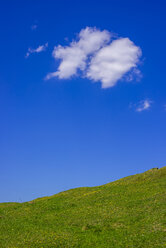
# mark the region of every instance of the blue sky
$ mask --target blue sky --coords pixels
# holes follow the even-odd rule
[[[139,173],[154,167],[161,167],[166,165],[166,80],[165,72],[166,42],[166,18],[165,14],[166,8],[165,1],[124,1],[120,0],[78,1],[47,1],[37,0],[35,1],[2,1],[0,11],[0,28],[1,32],[0,45],[0,174],[0,202],[11,201],[25,201],[52,194],[75,187],[100,185],[132,174]],[[89,38],[93,35],[99,39],[98,45],[90,47]],[[80,31],[84,32],[82,39]],[[89,32],[85,34],[85,30]]]

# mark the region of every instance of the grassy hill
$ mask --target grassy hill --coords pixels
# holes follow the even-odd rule
[[[159,169],[153,169],[141,174],[130,176],[102,186],[78,188],[63,192],[50,197],[41,198],[25,203],[4,203],[0,204],[0,248],[14,248],[18,247],[23,248],[48,248],[46,247],[69,248],[75,247],[93,248],[97,247],[104,248],[158,248],[166,247],[166,167]]]

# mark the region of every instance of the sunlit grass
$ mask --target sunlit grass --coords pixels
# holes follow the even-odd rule
[[[166,247],[166,167],[159,169],[153,169],[141,174],[124,178],[115,182],[101,186],[89,188],[79,188],[60,193],[54,196],[41,198],[25,203],[4,203],[0,204],[0,247],[5,248],[14,248],[18,247],[23,248],[40,248],[53,247],[66,248],[79,247],[92,248],[97,247],[114,248],[152,248],[159,248]]]

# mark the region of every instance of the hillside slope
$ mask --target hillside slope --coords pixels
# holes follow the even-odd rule
[[[14,248],[18,247],[23,248],[51,248],[55,247],[60,248],[69,248],[76,247],[93,248],[98,247],[103,248],[151,248],[149,247],[157,248],[166,247],[166,167],[159,169],[153,169],[143,173],[121,179],[112,183],[96,187],[86,187],[69,190],[50,197],[41,198],[25,203],[4,203],[0,204],[0,248]]]

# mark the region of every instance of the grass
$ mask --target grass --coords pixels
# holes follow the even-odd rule
[[[94,248],[98,247],[103,248],[159,248],[166,247],[166,167],[159,169],[153,169],[141,174],[130,176],[102,186],[78,188],[63,192],[50,197],[46,197],[23,203],[0,203],[0,248],[51,248],[55,247],[60,248],[82,248]]]

